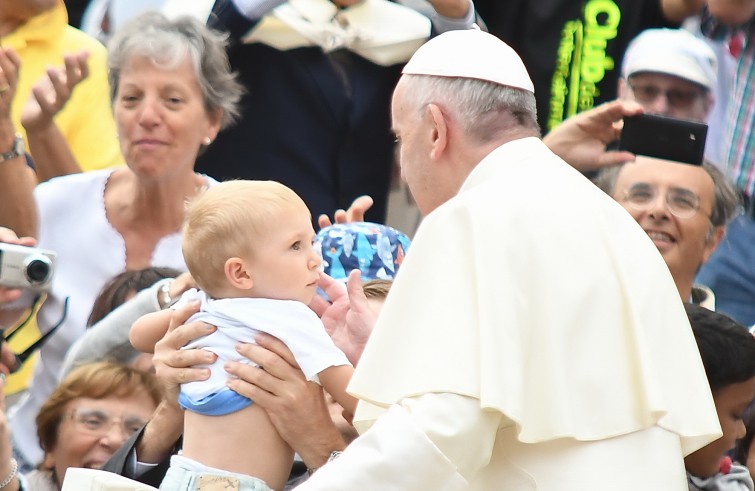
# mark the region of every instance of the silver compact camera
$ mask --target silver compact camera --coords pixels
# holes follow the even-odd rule
[[[56,256],[55,252],[36,248],[5,243],[0,242],[0,286],[6,287],[45,291],[49,289],[52,281]]]

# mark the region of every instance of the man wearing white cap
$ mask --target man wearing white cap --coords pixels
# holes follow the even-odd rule
[[[400,145],[401,171],[424,217],[358,365],[348,390],[361,399],[353,422],[362,435],[297,490],[403,490],[686,490],[683,456],[720,437],[720,429],[702,364],[673,280],[652,242],[626,211],[540,142],[532,83],[517,53],[494,36],[474,30],[442,34],[419,49],[404,69],[393,98],[393,127]],[[359,346],[342,346],[353,353]]]
[[[706,122],[713,105],[713,93],[716,83],[717,60],[715,54],[706,42],[687,31],[679,29],[648,29],[639,34],[630,44],[624,57],[622,68],[622,78],[619,82],[619,92],[620,98],[638,101],[643,106],[646,112],[683,119]]]

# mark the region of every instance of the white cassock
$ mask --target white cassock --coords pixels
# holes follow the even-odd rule
[[[353,491],[504,490],[586,491],[597,490],[687,490],[682,457],[720,437],[720,427],[702,363],[675,284],[657,249],[631,216],[617,203],[547,149],[538,138],[527,138],[504,144],[485,158],[469,175],[458,195],[428,215],[418,230],[348,389],[361,400],[353,422],[362,435],[337,459],[317,471],[299,490]]]

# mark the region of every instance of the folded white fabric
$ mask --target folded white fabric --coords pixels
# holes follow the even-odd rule
[[[215,0],[194,0],[190,1],[182,0],[166,0],[161,11],[167,16],[172,19],[185,15],[194,17],[204,22],[207,20],[212,10]]]
[[[110,472],[95,469],[79,468],[68,468],[66,472],[64,481],[62,487],[62,491],[158,491],[156,488]]]
[[[377,64],[386,66],[405,62],[430,37],[431,25],[429,18],[407,7],[385,0],[365,0],[348,8],[338,9],[330,0],[290,0],[264,17],[261,21],[244,39],[245,43],[261,42],[282,51],[307,46],[318,46],[327,52],[339,49],[347,49]]]
[[[329,0],[289,0],[266,15],[242,40],[246,43],[263,43],[280,50],[286,50],[309,46],[320,46],[326,53],[338,49],[347,49],[377,64],[387,66],[406,62],[419,47],[429,38],[432,24],[429,18],[413,9],[387,0],[364,0],[348,8],[340,9]],[[163,12],[170,17],[189,15],[205,20],[209,16],[214,0],[166,0]]]

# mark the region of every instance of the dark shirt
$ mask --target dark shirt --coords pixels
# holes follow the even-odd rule
[[[512,46],[522,58],[534,83],[539,122],[544,133],[570,116],[616,98],[621,65],[626,48],[631,39],[644,29],[659,27],[676,27],[663,19],[659,0],[480,0],[475,0],[475,6],[491,32]]]
[[[347,208],[353,199],[363,194],[370,194],[376,202],[365,218],[369,221],[384,222],[394,154],[394,138],[390,130],[390,98],[401,71],[401,65],[379,66],[345,49],[327,54],[315,46],[281,51],[260,43],[251,44],[233,43],[228,52],[230,61],[247,91],[241,102],[242,118],[235,126],[221,132],[216,140],[198,160],[196,169],[219,180],[236,178],[276,180],[290,187],[302,197],[315,217],[321,213],[332,214],[336,208]],[[241,16],[230,1],[218,1],[208,24],[212,27],[230,32],[232,39],[239,39],[255,24]]]

